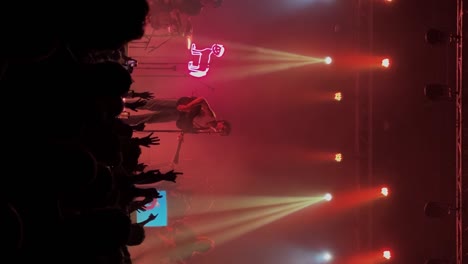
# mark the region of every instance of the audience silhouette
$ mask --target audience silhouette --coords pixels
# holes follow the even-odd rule
[[[133,263],[128,247],[139,245],[146,239],[144,226],[158,217],[153,215],[143,222],[133,224],[131,216],[133,212],[146,210],[145,205],[162,196],[156,188],[143,186],[164,181],[175,183],[181,172],[173,171],[146,170],[147,165],[139,161],[141,147],[150,148],[160,144],[160,139],[152,133],[137,138],[134,131],[144,131],[145,123],[128,125],[119,118],[126,108],[135,110],[155,96],[150,92],[137,92],[131,89],[133,83],[132,72],[125,66],[130,58],[126,52],[127,43],[143,37],[150,6],[146,0],[108,0],[94,1],[88,0],[59,2],[26,0],[21,2],[7,1],[3,9],[13,17],[21,17],[22,24],[2,16],[0,26],[4,35],[0,51],[0,87],[13,98],[18,98],[27,113],[14,113],[3,103],[4,121],[9,127],[5,129],[4,164],[12,169],[5,181],[2,193],[3,202],[1,207],[2,217],[3,258],[10,263],[46,262],[51,263]],[[127,98],[140,98],[140,103],[127,104]],[[25,26],[34,26],[34,30],[23,31]]]

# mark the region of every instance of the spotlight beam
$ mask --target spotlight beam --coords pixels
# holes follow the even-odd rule
[[[243,44],[227,41],[223,41],[224,45],[228,47],[232,53],[248,53],[244,55],[240,54],[240,56],[233,56],[230,58],[237,61],[241,60],[262,61],[280,60],[287,61],[312,61],[317,63],[321,63],[324,61],[323,57],[316,57],[303,55],[290,52],[271,49],[262,47],[254,46]],[[204,41],[211,42],[219,42],[219,40],[209,39],[204,39]]]
[[[296,68],[298,68],[310,65],[323,63],[320,61],[316,61],[308,60],[310,61],[290,62],[277,63],[273,64],[247,65],[231,67],[224,67],[224,74],[217,75],[217,77],[213,77],[211,78],[219,81],[234,80],[238,80],[260,75],[264,75]]]
[[[281,212],[286,211],[291,208],[295,208],[302,205],[302,209],[312,204],[309,202],[301,202],[299,203],[289,204],[251,210],[244,212],[232,213],[221,216],[223,217],[214,218],[210,220],[206,221],[206,220],[201,223],[196,225],[196,229],[201,233],[208,233],[231,228],[235,226],[255,220],[255,219],[265,217],[269,215],[274,214]]]
[[[309,62],[314,63],[312,62],[319,63],[325,61],[322,59],[311,57],[297,55],[295,56],[275,56],[267,54],[249,54],[251,55],[241,56],[241,59],[245,60],[254,61],[269,61],[273,62],[280,61],[303,62]]]
[[[235,45],[232,47],[240,49],[239,50],[254,52],[254,53],[264,55],[271,58],[273,57],[276,58],[286,58],[296,60],[312,60],[323,61],[323,59],[321,58],[312,57],[298,54],[270,49],[259,47],[252,47],[245,45]]]
[[[269,224],[280,219],[292,214],[308,206],[308,204],[301,204],[290,208],[278,213],[274,213],[259,218],[254,221],[245,224],[234,228],[228,229],[227,231],[220,234],[214,237],[218,243],[225,243],[243,235],[253,231],[259,228]]]
[[[237,197],[233,196],[215,197],[207,197],[201,196],[196,198],[196,202],[203,204],[208,204],[215,200],[217,205],[205,210],[197,210],[189,215],[200,215],[210,213],[214,213],[238,210],[245,209],[281,205],[285,205],[304,202],[312,204],[317,203],[323,201],[323,196],[305,197],[301,196],[297,197],[270,197],[266,196],[262,197]]]

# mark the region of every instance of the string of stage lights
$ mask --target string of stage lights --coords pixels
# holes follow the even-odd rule
[[[389,57],[372,54],[372,50],[360,51],[361,56],[321,56],[313,57],[230,43],[204,42],[213,44],[206,46],[198,45],[198,40],[191,37],[188,42],[187,47],[192,57],[191,61],[167,62],[160,62],[140,61],[140,67],[135,67],[139,70],[140,75],[148,70],[171,71],[177,72],[187,71],[189,75],[166,75],[170,77],[187,77],[201,79],[209,75],[211,80],[230,80],[277,72],[294,68],[312,65],[336,65],[355,69],[359,71],[371,71],[390,68],[392,62]],[[387,186],[366,186],[362,188],[359,183],[356,189],[347,193],[328,193],[314,197],[247,197],[243,198],[235,197],[216,197],[218,203],[224,206],[219,208],[212,208],[208,211],[198,210],[193,214],[212,214],[211,221],[198,224],[198,230],[213,237],[217,244],[224,243],[289,215],[310,206],[327,202],[331,214],[333,210],[354,209],[361,206],[390,196],[392,190]],[[370,241],[368,247],[362,250],[358,250],[356,256],[335,257],[332,250],[315,253],[315,259],[317,263],[334,262],[351,264],[372,263],[379,263],[392,260],[392,250],[388,248],[373,248]],[[240,67],[223,68],[224,74],[211,74],[217,70],[216,60],[228,60],[230,56],[223,56],[231,51],[239,53],[244,50],[246,56],[231,56],[238,60],[246,59],[260,63]],[[368,102],[363,107],[363,100],[372,100],[358,97],[356,114],[357,118],[364,113],[368,116],[372,116],[372,104]],[[325,101],[332,102],[342,102],[348,98],[345,91],[338,90],[325,95]],[[372,0],[355,0],[360,12],[370,12],[369,20],[373,15],[372,10]],[[325,155],[327,159],[338,164],[346,161],[347,157],[346,153],[339,152]],[[359,27],[364,27],[365,34],[372,34],[373,29],[372,20],[367,21],[359,21]],[[371,82],[366,83],[361,82],[356,85],[359,90],[358,95],[364,90],[371,98],[370,88]],[[359,127],[356,131],[356,137],[360,142],[365,137],[368,145],[372,141],[368,134],[362,135]],[[361,177],[368,179],[372,177],[372,171],[366,170],[367,176],[360,168],[356,173]],[[157,224],[166,225],[168,216],[159,215],[157,219],[167,220]],[[364,125],[368,129],[372,124],[362,124],[360,119],[355,126]],[[149,211],[139,216],[141,220],[146,218]],[[377,0],[386,3],[391,3],[393,0]],[[235,211],[235,218],[228,214]],[[162,205],[167,206],[165,200],[161,200]],[[202,203],[204,198],[197,198]],[[206,203],[210,202],[210,196]],[[362,245],[359,241],[356,245]],[[148,76],[157,76],[153,74]],[[357,96],[348,96],[352,98]]]
[[[326,57],[324,62],[329,65],[333,63],[338,63],[350,65],[353,63],[367,63],[367,66],[371,73],[366,75],[361,75],[360,70],[366,69],[366,65],[358,69],[358,73],[356,79],[356,87],[354,98],[357,98],[355,104],[355,111],[356,115],[355,144],[356,147],[354,155],[358,157],[356,163],[357,194],[366,196],[363,194],[368,192],[367,199],[372,200],[372,195],[376,195],[378,190],[381,197],[387,197],[391,194],[389,187],[385,186],[374,188],[370,191],[362,188],[363,179],[366,186],[372,186],[374,182],[372,169],[373,165],[372,154],[372,129],[373,125],[372,116],[373,107],[372,102],[373,76],[372,72],[379,67],[382,69],[387,69],[391,67],[391,60],[389,57],[373,55],[374,7],[373,1],[365,1],[357,0],[357,46],[358,54],[370,54],[367,58],[361,57],[336,58]],[[339,262],[352,264],[363,263],[381,263],[390,261],[392,258],[392,252],[390,248],[375,249],[373,243],[373,213],[371,205],[363,224],[362,212],[358,211],[356,217],[358,225],[368,225],[369,227],[360,230],[356,239],[357,251],[359,253],[354,256],[346,256],[346,259],[340,259]],[[330,95],[330,99],[340,103],[347,97],[344,91],[336,91]],[[319,262],[330,262],[334,259],[332,253],[326,251]],[[345,157],[343,153],[339,152],[334,154],[334,162],[339,163],[344,161]],[[387,4],[392,2],[392,0],[383,0]],[[365,247],[361,245],[365,243],[361,240],[366,240]],[[365,94],[364,98],[359,96]],[[363,151],[367,154],[361,155]],[[370,158],[360,158],[366,156]]]

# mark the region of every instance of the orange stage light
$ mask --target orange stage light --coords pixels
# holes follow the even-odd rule
[[[388,196],[389,194],[389,189],[387,187],[383,187],[382,189],[381,187],[381,194],[384,196]]]
[[[383,251],[383,256],[386,260],[390,260],[391,258],[391,251],[387,250]]]
[[[382,60],[382,64],[381,65],[386,68],[389,68],[390,66],[390,59],[388,58],[386,58]]]
[[[337,153],[336,155],[335,153],[335,161],[337,162],[341,162],[343,158],[343,155],[341,153]]]
[[[341,92],[338,92],[334,94],[334,100],[339,101],[341,101],[343,97]]]

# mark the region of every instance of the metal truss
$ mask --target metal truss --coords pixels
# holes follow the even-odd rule
[[[356,184],[358,189],[372,186],[373,182],[373,74],[371,70],[364,72],[357,72],[355,80],[355,155],[356,158],[355,169]],[[373,1],[363,0],[356,0],[356,19],[355,23],[356,33],[356,48],[359,53],[372,54],[374,37],[373,38],[374,26]],[[371,250],[373,242],[373,218],[372,205],[368,206],[370,207],[358,209],[356,221],[357,228],[356,237],[357,250]]]
[[[457,33],[455,38],[456,40],[456,84],[455,88],[456,94],[456,210],[456,264],[463,264],[468,263],[468,258],[464,256],[467,252],[466,234],[464,232],[468,226],[464,221],[465,210],[464,205],[463,195],[466,189],[464,181],[466,178],[466,174],[463,170],[464,166],[467,162],[464,156],[464,151],[467,147],[466,135],[464,134],[466,125],[463,124],[463,114],[466,108],[466,102],[462,99],[467,95],[468,91],[463,82],[463,75],[466,70],[463,64],[463,61],[465,57],[463,46],[463,28],[465,23],[464,14],[465,11],[463,5],[464,0],[457,0]]]

